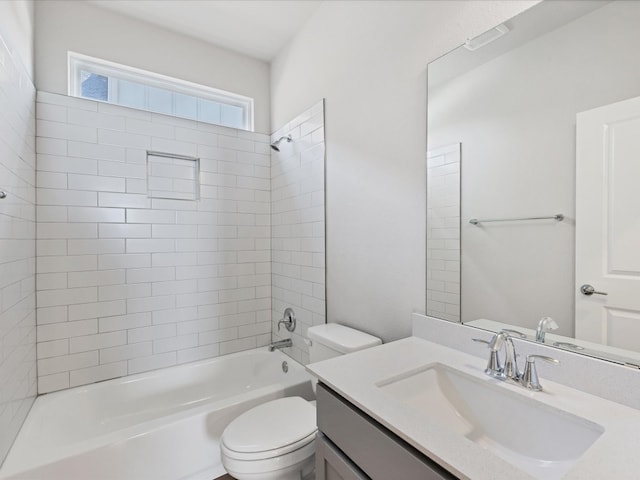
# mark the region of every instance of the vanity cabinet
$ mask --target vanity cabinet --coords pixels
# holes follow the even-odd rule
[[[318,384],[317,393],[317,421],[319,432],[317,441],[316,460],[316,480],[389,480],[450,480],[458,479],[357,408],[323,384]]]

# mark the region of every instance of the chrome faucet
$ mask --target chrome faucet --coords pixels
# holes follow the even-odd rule
[[[520,380],[521,374],[518,369],[515,348],[512,338],[507,332],[502,331],[495,334],[490,341],[478,339],[472,339],[475,341],[487,344],[490,351],[490,357],[485,372],[489,376],[502,380],[510,379],[516,382]],[[505,361],[504,366],[500,364],[499,351],[504,345],[505,349]]]
[[[277,349],[287,348],[292,346],[292,342],[291,338],[287,339],[281,340],[271,343],[268,348],[269,351],[272,352]]]
[[[528,355],[525,368],[523,372],[519,371],[517,364],[515,348],[512,337],[507,334],[504,330],[495,334],[490,341],[473,338],[474,341],[487,344],[490,351],[490,358],[485,373],[490,376],[502,380],[510,380],[530,390],[537,391],[542,391],[542,386],[540,385],[535,364],[535,359],[538,358],[554,365],[558,365],[561,363],[556,359],[541,355]],[[504,366],[501,365],[498,354],[503,345],[505,348],[505,361]]]
[[[545,338],[546,332],[551,330],[555,330],[559,328],[558,324],[550,317],[542,317],[539,322],[536,331],[536,341],[543,343],[545,342]]]

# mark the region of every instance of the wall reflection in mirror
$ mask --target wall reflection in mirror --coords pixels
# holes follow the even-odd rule
[[[640,159],[640,27],[640,1],[558,1],[541,3],[428,65],[428,151],[427,314],[492,330],[510,329],[514,335],[621,362],[640,365]]]

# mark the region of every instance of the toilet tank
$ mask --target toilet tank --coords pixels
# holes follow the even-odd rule
[[[311,342],[309,348],[310,362],[313,363],[382,344],[381,339],[349,327],[334,323],[325,324],[309,327],[307,331],[307,337]]]

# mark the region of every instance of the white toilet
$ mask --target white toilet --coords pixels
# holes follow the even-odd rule
[[[239,480],[305,480],[314,476],[315,439],[317,431],[315,402],[309,402],[300,397],[286,397],[262,404],[240,415],[228,425],[223,434],[220,442],[222,462],[228,473]],[[308,328],[309,350],[311,363],[379,345],[383,342],[378,338],[342,325],[331,323]],[[315,392],[315,381],[313,387]]]

